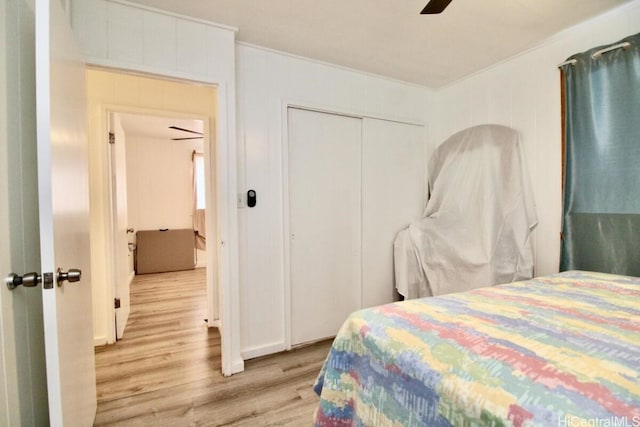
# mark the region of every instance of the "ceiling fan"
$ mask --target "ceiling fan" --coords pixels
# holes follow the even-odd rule
[[[443,12],[445,8],[449,5],[452,0],[430,0],[421,12],[421,14],[439,14]]]
[[[203,133],[201,132],[191,130],[175,126],[169,126],[169,129],[172,129],[184,132],[195,134],[200,136],[185,137],[179,138],[172,138],[172,140],[177,141],[184,140],[203,139]]]

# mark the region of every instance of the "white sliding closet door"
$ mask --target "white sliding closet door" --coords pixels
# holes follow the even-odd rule
[[[361,119],[332,114],[289,108],[288,113],[289,217],[290,241],[291,325],[291,344],[295,345],[336,335],[341,325],[351,312],[361,307]]]
[[[424,127],[420,126],[383,120],[364,118],[362,137],[362,262],[362,308],[393,302],[395,291],[393,265],[393,242],[398,231],[406,227],[412,221],[420,217],[424,208],[426,189],[424,139]]]

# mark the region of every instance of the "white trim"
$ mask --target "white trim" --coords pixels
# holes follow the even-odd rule
[[[122,73],[172,81],[180,83],[192,83],[219,86],[226,80],[217,78],[208,74],[195,74],[166,69],[160,69],[150,66],[89,56],[85,56],[85,60],[88,68]]]
[[[236,33],[240,30],[236,27],[231,26],[189,16],[165,10],[134,3],[124,0],[106,0],[107,3],[113,3],[141,10],[159,14],[172,17],[205,25],[235,32]]]
[[[101,118],[100,123],[103,124],[106,117],[106,130],[103,126],[100,133],[101,137],[100,143],[106,150],[106,162],[107,186],[108,216],[106,217],[108,228],[106,235],[105,268],[106,266],[105,300],[107,319],[115,320],[111,326],[107,322],[107,340],[108,344],[114,344],[117,340],[117,333],[115,325],[117,323],[114,303],[115,297],[116,279],[116,247],[115,243],[116,225],[115,201],[114,174],[114,148],[107,142],[108,134],[114,132],[113,125],[113,117],[114,111],[107,109],[105,110],[101,108]]]
[[[224,375],[229,376],[233,374],[243,372],[244,370],[244,360],[240,354],[231,364],[230,369],[230,374],[226,374]]]
[[[242,351],[242,357],[246,360],[284,351],[286,350],[285,342],[274,342],[274,343],[253,347]]]
[[[103,346],[109,344],[107,340],[106,336],[97,336],[99,337],[94,337],[93,342],[95,347]]]
[[[331,114],[346,117],[361,119],[365,118],[385,121],[422,127],[426,126],[423,121],[411,119],[395,117],[368,112],[357,109],[346,108],[302,101],[287,100],[282,102],[285,104],[285,112],[287,108],[294,108],[308,111]]]
[[[290,171],[288,153],[289,155],[289,128],[288,111],[290,106],[288,102],[282,102],[282,166],[283,210],[282,224],[283,234],[283,267],[284,289],[284,308],[283,313],[285,346],[286,350],[291,350],[292,335],[291,290],[291,275],[290,220],[290,202],[289,197],[290,193],[289,182],[289,175]]]
[[[237,156],[235,96],[234,87],[229,88],[226,82],[220,80],[218,87],[217,120],[220,125],[216,130],[220,143],[216,143],[217,151],[218,196],[219,240],[219,271],[220,311],[219,316],[221,324],[220,330],[222,353],[222,373],[227,376],[244,370],[244,362],[241,355],[240,346],[241,333],[240,324],[239,269],[239,244],[237,198]]]

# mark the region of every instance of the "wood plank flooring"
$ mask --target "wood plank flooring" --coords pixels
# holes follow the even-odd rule
[[[188,271],[137,276],[131,285],[131,313],[123,339],[113,345],[96,348],[96,366],[98,406],[95,426],[310,426],[318,400],[311,387],[329,350],[330,340],[284,353],[246,361],[245,372],[224,378],[220,372],[220,340],[217,329],[206,327],[206,306],[205,269]]]

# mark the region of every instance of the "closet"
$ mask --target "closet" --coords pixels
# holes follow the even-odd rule
[[[356,117],[289,107],[288,112],[288,169],[290,324],[292,346],[334,336],[349,314],[358,309],[393,302],[395,293],[393,274],[393,241],[397,232],[422,214],[425,198],[425,134],[423,126],[364,117]]]

